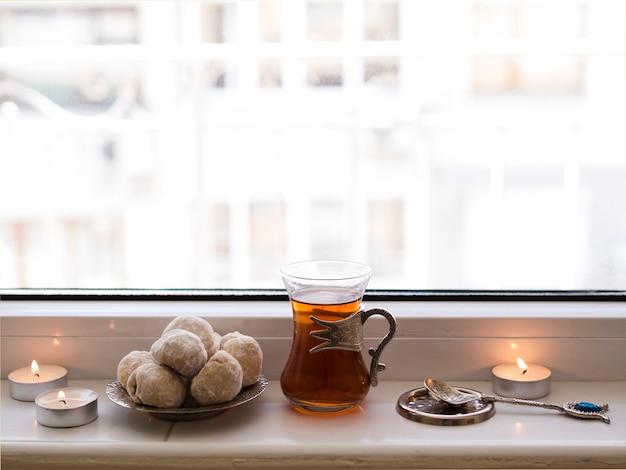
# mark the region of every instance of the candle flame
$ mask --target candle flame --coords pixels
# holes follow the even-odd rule
[[[31,370],[34,376],[39,376],[39,367],[37,362],[35,361],[37,360],[33,360],[31,364]]]
[[[59,402],[60,402],[65,406],[67,406],[67,403],[65,399],[65,392],[64,394],[63,390],[59,390],[58,394],[58,398]]]
[[[517,364],[518,366],[522,371],[522,375],[526,373],[528,369],[528,367],[526,363],[520,358],[518,356],[517,360]]]

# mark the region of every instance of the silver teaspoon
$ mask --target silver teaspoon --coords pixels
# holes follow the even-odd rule
[[[464,390],[460,390],[442,381],[428,378],[423,382],[432,397],[438,400],[457,406],[476,400],[488,402],[499,402],[531,406],[557,410],[573,417],[591,419],[599,419],[606,423],[610,423],[610,417],[603,415],[609,408],[608,404],[598,405],[587,402],[570,402],[559,404],[554,404],[516,398],[510,398],[486,395],[479,392],[472,393]]]

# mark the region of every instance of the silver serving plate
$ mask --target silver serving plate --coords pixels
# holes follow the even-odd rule
[[[444,426],[457,426],[475,424],[485,421],[492,417],[496,413],[494,403],[477,400],[458,406],[448,404],[432,397],[427,389],[423,387],[405,392],[399,398],[396,405],[396,411],[402,416],[410,420],[426,424]],[[469,393],[476,392],[472,389],[457,387],[463,391]]]
[[[189,421],[205,419],[215,416],[227,410],[251,401],[262,393],[268,387],[268,380],[262,375],[258,381],[254,384],[244,388],[241,391],[233,400],[226,402],[213,405],[188,407],[182,408],[160,408],[144,405],[134,403],[125,389],[121,386],[120,382],[116,379],[110,382],[106,388],[106,393],[110,400],[122,407],[148,413],[157,418],[172,421]]]

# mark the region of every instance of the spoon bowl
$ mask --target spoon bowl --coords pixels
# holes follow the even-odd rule
[[[468,403],[472,401],[483,399],[484,395],[478,392],[474,393],[456,388],[442,381],[428,378],[424,382],[425,387],[434,398],[452,405],[460,405]]]

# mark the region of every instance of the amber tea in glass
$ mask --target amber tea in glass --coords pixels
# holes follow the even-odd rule
[[[294,332],[290,355],[281,375],[281,387],[284,394],[299,410],[314,413],[336,413],[351,409],[360,403],[367,395],[370,385],[377,385],[376,373],[385,367],[377,361],[384,347],[391,339],[395,331],[395,320],[390,313],[382,309],[361,310],[361,301],[371,273],[370,268],[362,264],[339,261],[308,261],[285,266],[282,270],[283,279],[288,291],[293,312]],[[390,330],[376,350],[371,349],[372,363],[369,371],[361,353],[363,345],[362,326],[366,319],[375,314],[383,315],[389,322]]]

